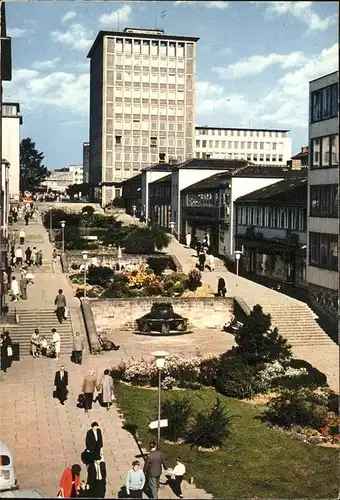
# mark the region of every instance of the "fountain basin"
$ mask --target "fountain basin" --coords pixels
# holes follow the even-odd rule
[[[168,303],[154,303],[151,308],[151,312],[137,319],[138,330],[140,333],[149,334],[155,333],[163,335],[168,335],[171,333],[184,333],[187,329],[188,319],[176,313],[174,313],[172,304]]]

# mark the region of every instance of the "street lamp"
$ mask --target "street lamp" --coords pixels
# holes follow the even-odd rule
[[[52,220],[53,208],[51,205],[49,208],[50,219],[49,217],[50,229],[50,243],[52,240]]]
[[[171,234],[173,234],[175,226],[175,222],[170,222],[169,224],[171,232]]]
[[[66,222],[63,220],[59,223],[61,224],[62,232],[62,253],[64,253],[65,247],[65,237],[64,230]]]
[[[243,255],[243,251],[238,250],[234,251],[234,252],[236,259],[236,287],[238,287],[239,269],[239,263],[241,255]]]
[[[134,205],[132,206],[133,214],[134,219],[136,216],[136,209],[137,209],[136,205]]]
[[[88,253],[85,249],[83,252],[82,250],[82,254],[84,265],[84,298],[86,298],[86,277],[87,267]]]
[[[161,425],[160,427],[161,407],[161,373],[163,369],[165,364],[165,360],[168,354],[166,351],[157,351],[152,353],[152,354],[155,358],[156,365],[158,370],[158,414],[157,437],[157,448],[159,451],[160,447],[160,433]]]

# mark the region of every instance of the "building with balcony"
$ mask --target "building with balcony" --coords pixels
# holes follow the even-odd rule
[[[3,102],[2,107],[2,154],[3,156],[9,164],[9,191],[10,199],[18,201],[20,196],[20,126],[23,122],[22,117],[20,114],[20,107],[19,103]]]
[[[339,117],[338,72],[334,72],[310,82],[309,145],[308,202],[308,248],[307,279],[310,298],[317,309],[335,317],[338,313],[339,273],[339,154]]]
[[[235,248],[243,251],[240,261],[240,273],[250,277],[255,276],[272,281],[287,283],[294,285],[306,285],[306,254],[307,232],[307,171],[303,170],[301,177],[287,179],[270,185],[235,199]]]
[[[97,198],[101,196],[101,202],[103,206],[116,196],[120,196],[122,182],[136,175],[145,168],[160,161],[169,162],[170,158],[175,158],[180,162],[192,157],[194,153],[195,129],[195,88],[196,66],[196,44],[198,37],[166,35],[163,30],[151,30],[126,28],[122,32],[100,31],[87,56],[91,59],[90,74],[90,157],[89,180],[90,184],[98,187],[96,191]]]
[[[292,150],[292,139],[288,136],[289,130],[273,129],[229,128],[201,126],[196,126],[195,131],[195,146],[196,158],[211,159],[218,158],[232,160],[236,159],[264,165],[285,165],[287,161],[291,158]]]

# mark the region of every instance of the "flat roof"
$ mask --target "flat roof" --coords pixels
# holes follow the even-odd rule
[[[338,73],[338,71],[334,71],[334,72],[329,73],[321,76],[315,79],[309,81],[309,83],[315,82],[316,81],[327,77]]]
[[[106,31],[100,30],[91,47],[87,55],[87,58],[91,58],[94,51],[97,46],[105,36],[119,37],[130,38],[148,39],[152,38],[162,40],[168,40],[185,41],[196,42],[200,39],[199,37],[181,36],[175,35],[155,34],[133,33],[129,33],[122,31]]]
[[[265,131],[284,132],[288,132],[291,130],[289,129],[277,129],[253,128],[241,127],[243,128],[237,127],[222,127],[210,126],[206,125],[202,126],[197,125],[196,124],[195,129],[203,129],[224,130],[233,130],[260,131]]]

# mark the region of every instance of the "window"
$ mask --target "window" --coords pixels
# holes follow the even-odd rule
[[[207,147],[207,142],[208,141],[204,140],[202,142],[202,147],[205,148]]]
[[[236,141],[234,143],[234,148],[237,149],[238,149],[239,145],[239,143],[240,142]]]
[[[283,162],[283,155],[278,155],[278,160],[279,162]]]
[[[339,105],[338,98],[339,100],[338,93],[338,85],[336,84],[334,85],[332,85],[331,98],[331,116],[337,116],[337,115],[339,111]]]
[[[323,268],[336,271],[338,270],[338,235],[334,234],[329,234],[309,232],[309,264],[312,265]]]
[[[264,142],[260,142],[259,145],[259,149],[264,149]]]
[[[209,140],[209,148],[213,148],[213,141],[211,140]]]
[[[157,137],[151,137],[151,141],[150,143],[151,147],[157,147]]]
[[[121,145],[122,143],[122,136],[118,135],[116,135],[115,138],[115,144],[117,145]]]
[[[115,160],[117,161],[121,161],[122,159],[122,154],[120,152],[116,152],[115,155]]]
[[[321,148],[321,140],[318,138],[312,140],[312,166],[315,168],[320,166],[321,154],[320,156]]]
[[[270,162],[270,154],[266,154],[266,162]]]
[[[243,141],[241,141],[241,147],[240,145],[241,149],[245,149],[245,142]]]
[[[111,135],[107,135],[106,138],[106,149],[108,150],[112,150],[113,148],[113,137]]]
[[[182,148],[183,146],[183,140],[181,139],[177,139],[177,147]]]
[[[278,143],[274,142],[272,144],[272,149],[275,150],[277,149],[277,144]]]
[[[239,130],[237,130],[237,136],[240,136],[241,135],[241,131]]]
[[[129,162],[131,161],[131,157],[130,153],[125,153],[124,156],[124,160],[125,162]]]
[[[182,123],[178,123],[177,126],[177,131],[179,132],[183,132],[183,125]]]
[[[328,166],[330,163],[330,137],[328,136],[322,138],[321,149],[322,152],[321,157],[321,166]]]
[[[330,136],[330,145],[331,161],[331,165],[333,166],[337,166],[339,162],[338,153],[339,155],[339,136],[337,135],[332,135],[334,136]]]
[[[122,74],[121,72],[117,72],[116,75],[116,81],[122,81]],[[109,71],[108,73],[110,73]]]
[[[165,131],[166,129],[166,123],[162,122],[160,124],[160,129],[159,127],[160,131]]]
[[[131,137],[125,137],[124,140],[124,145],[127,146],[131,146]]]
[[[337,116],[339,108],[338,101],[338,84],[334,84],[326,87],[322,89],[312,92],[311,97],[311,106],[312,110],[311,115],[311,121],[314,122],[326,119]]]
[[[264,160],[264,154],[260,154],[259,159],[259,161],[263,162]]]
[[[215,148],[219,148],[220,141],[215,141]]]
[[[228,149],[232,149],[232,143],[233,145],[232,141],[228,141]]]
[[[311,168],[327,168],[331,167],[338,166],[338,135],[331,135],[333,136],[328,136],[316,138],[311,140],[312,160],[312,164]]]
[[[271,149],[271,143],[270,142],[266,142],[266,149],[267,151]]]
[[[253,161],[258,161],[258,156],[259,155],[255,154],[253,156]]]
[[[200,146],[200,140],[196,140],[196,147],[199,148]]]
[[[247,142],[247,149],[251,149],[252,145],[252,143],[251,142]]]
[[[339,192],[338,187],[335,183],[331,185],[320,185],[310,186],[310,216],[315,217],[328,217],[333,218],[338,216],[338,206],[339,198],[338,196]]]
[[[253,149],[257,149],[258,147],[258,142],[254,142],[253,145]]]

